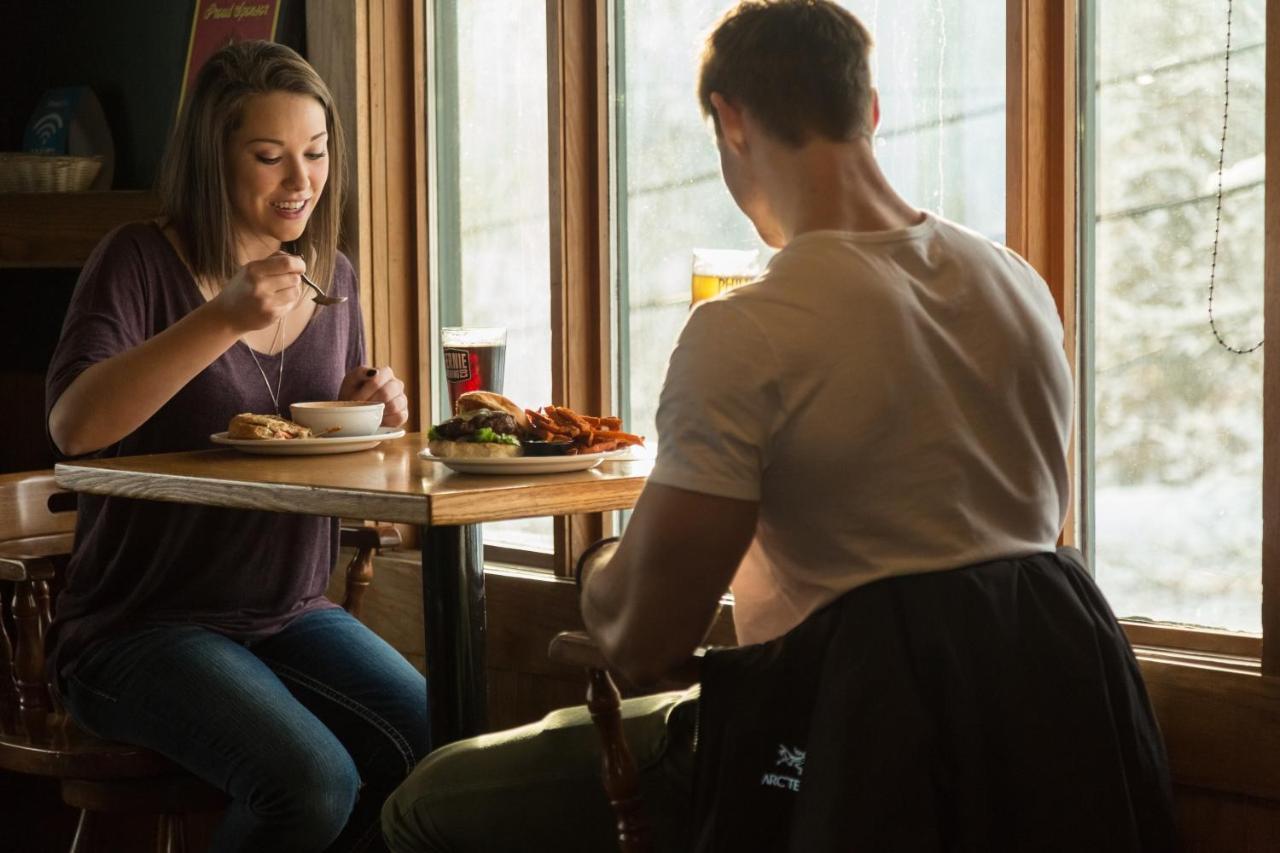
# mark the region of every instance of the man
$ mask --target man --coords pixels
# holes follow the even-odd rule
[[[1167,776],[1162,747],[1127,645],[1086,574],[1053,552],[1068,507],[1072,387],[1060,320],[1043,279],[1014,252],[907,203],[892,189],[876,162],[871,139],[880,111],[869,73],[870,35],[855,17],[828,0],[745,0],[725,14],[705,43],[698,92],[703,112],[714,124],[725,184],[766,243],[780,250],[760,279],[694,309],[670,361],[657,418],[658,459],[622,540],[593,550],[583,564],[583,620],[614,668],[636,684],[652,683],[687,658],[704,637],[723,592],[732,585],[738,641],[776,652],[795,671],[786,644],[820,623],[839,626],[884,664],[875,685],[821,646],[797,660],[834,660],[853,697],[895,696],[855,712],[809,703],[810,714],[867,732],[820,768],[813,752],[765,741],[792,776],[765,773],[762,784],[806,796],[816,777],[846,778],[847,818],[821,841],[791,849],[1075,849],[1058,832],[1048,795],[1026,803],[1007,776],[1040,749],[1058,773],[1109,801],[1107,820],[1073,839],[1109,839],[1088,849],[1158,849],[1169,836]],[[384,808],[384,832],[394,850],[609,850],[613,834],[588,719],[579,708],[550,715],[540,724],[447,748],[428,758]],[[695,692],[624,702],[624,716],[661,850],[687,849],[710,818],[689,813]],[[1059,717],[1041,707],[1095,691],[1123,696],[1059,739]],[[938,807],[907,812],[849,769],[876,766]],[[698,735],[698,761],[733,762],[736,744],[717,743],[734,725],[734,707]],[[1093,805],[1065,800],[1066,821],[1090,823]],[[711,799],[741,825],[748,811],[712,791]],[[1051,681],[1021,678],[1041,654]],[[700,803],[716,776],[718,767],[699,767]],[[1098,639],[1061,625],[1100,627],[1108,647],[1096,653]],[[1113,751],[1140,756],[1113,774]],[[989,804],[1003,802],[1013,816],[991,818]],[[1110,663],[1103,674],[1088,668],[1094,653]],[[919,737],[920,755],[892,750]]]

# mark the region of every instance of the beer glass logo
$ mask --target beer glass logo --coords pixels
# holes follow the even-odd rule
[[[444,348],[444,356],[447,382],[459,382],[471,380],[471,371],[469,354],[467,350],[460,349]]]
[[[726,290],[754,281],[759,276],[760,260],[758,250],[739,250],[694,248],[692,257],[691,307]]]

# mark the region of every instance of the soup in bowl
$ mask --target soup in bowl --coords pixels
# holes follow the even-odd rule
[[[317,437],[365,436],[374,434],[380,425],[383,417],[384,404],[359,401],[323,401],[294,403],[290,407],[291,419],[297,423],[310,428]]]

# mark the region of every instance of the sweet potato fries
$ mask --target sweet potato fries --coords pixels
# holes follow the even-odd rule
[[[540,410],[525,410],[531,424],[531,437],[542,441],[568,439],[574,443],[570,453],[594,453],[611,451],[632,445],[643,445],[643,437],[621,431],[621,419],[616,417],[600,417],[581,415],[566,407],[545,406]]]

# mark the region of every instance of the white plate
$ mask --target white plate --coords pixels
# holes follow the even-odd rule
[[[403,437],[406,431],[399,428],[380,427],[373,435],[355,436],[324,437],[301,439],[230,439],[225,431],[211,435],[210,439],[216,444],[229,446],[246,453],[262,455],[316,455],[354,452],[373,448],[383,441]]]
[[[530,456],[483,458],[455,458],[437,457],[425,449],[418,454],[423,460],[438,462],[459,473],[502,475],[515,475],[561,473],[591,469],[606,459],[614,455],[619,451],[563,456]]]

